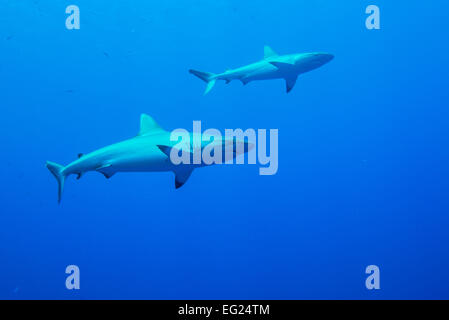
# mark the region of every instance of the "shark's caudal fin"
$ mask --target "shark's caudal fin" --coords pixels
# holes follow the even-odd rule
[[[207,83],[207,86],[205,91],[204,94],[205,95],[212,89],[216,82],[215,74],[207,72],[203,72],[191,69],[188,71],[192,74],[193,74],[199,78]]]
[[[65,175],[62,174],[62,170],[64,169],[64,166],[48,161],[47,161],[46,165],[47,167],[57,180],[58,184],[58,204],[59,202],[60,204],[63,191],[65,179]]]

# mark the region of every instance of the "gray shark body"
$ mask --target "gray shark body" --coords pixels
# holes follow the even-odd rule
[[[170,139],[171,133],[162,129],[150,116],[143,114],[142,113],[140,131],[136,137],[104,147],[85,155],[79,154],[78,159],[67,165],[63,166],[53,162],[47,161],[47,167],[58,181],[58,202],[60,202],[66,178],[71,175],[77,175],[78,180],[85,173],[91,171],[99,172],[109,179],[118,172],[163,172],[167,171],[175,173],[175,187],[180,188],[187,180],[195,168],[202,167],[207,165],[203,163],[195,164],[173,164],[170,158],[170,154],[177,142]],[[222,147],[225,155],[226,148],[232,148],[231,152],[227,153],[234,157],[239,155],[238,149],[246,152],[254,146],[244,141],[240,141],[233,139],[228,139],[224,137],[220,140],[205,143],[200,136],[198,141],[202,141],[201,149],[208,144],[212,144]],[[243,148],[237,147],[240,143],[244,144]],[[191,139],[195,139],[193,134],[191,134]],[[223,159],[224,162],[230,159]]]
[[[188,71],[208,83],[204,94],[207,94],[215,84],[217,80],[223,80],[227,83],[233,80],[240,80],[244,84],[257,80],[285,79],[286,85],[287,93],[291,91],[294,86],[299,75],[320,67],[333,59],[333,55],[326,53],[305,53],[299,54],[279,55],[273,51],[270,47],[265,46],[264,51],[264,59],[255,63],[250,64],[239,68],[228,70],[222,73],[218,74],[203,72],[192,69]]]

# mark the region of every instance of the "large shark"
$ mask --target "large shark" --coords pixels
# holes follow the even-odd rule
[[[140,123],[140,131],[137,136],[127,140],[101,148],[88,154],[79,154],[78,159],[67,165],[63,166],[53,162],[47,161],[46,166],[56,178],[58,183],[58,202],[60,202],[67,176],[74,174],[79,179],[85,172],[92,171],[100,172],[108,179],[118,172],[159,172],[170,171],[175,174],[175,188],[180,188],[188,179],[195,168],[206,166],[204,161],[196,165],[192,160],[191,164],[173,164],[170,157],[173,148],[176,153],[184,152],[184,148],[178,150],[178,142],[170,139],[171,132],[165,131],[148,115],[142,113]],[[201,150],[207,145],[210,150],[216,147],[221,148],[224,162],[236,157],[240,154],[247,152],[255,146],[247,141],[238,140],[233,137],[224,137],[216,140],[204,135],[196,137],[202,133],[189,133],[191,140],[201,141]],[[186,151],[191,159],[195,151],[191,146],[190,151]]]
[[[228,70],[222,73],[217,74],[190,69],[189,72],[195,75],[207,83],[207,86],[204,94],[207,94],[215,84],[217,80],[224,80],[228,83],[233,80],[238,79],[245,85],[250,82],[256,80],[279,79],[285,79],[286,85],[287,93],[291,91],[294,86],[299,75],[318,68],[331,61],[334,57],[332,54],[318,52],[314,53],[291,54],[287,55],[279,55],[272,50],[269,46],[264,46],[264,57],[261,61],[254,63],[235,69]]]

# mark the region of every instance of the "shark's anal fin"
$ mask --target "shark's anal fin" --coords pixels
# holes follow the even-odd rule
[[[175,188],[178,189],[184,185],[189,178],[194,168],[189,166],[182,166],[184,167],[180,167],[180,169],[175,172]]]
[[[108,179],[110,178],[116,173],[113,168],[111,164],[106,164],[102,166],[101,166],[95,170],[101,173]]]

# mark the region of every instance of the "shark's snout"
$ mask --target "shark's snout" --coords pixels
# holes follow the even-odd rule
[[[334,59],[334,55],[329,53],[321,52],[314,52],[312,53],[302,54],[297,56],[295,64],[299,67],[301,73],[309,72],[310,71],[319,68]]]
[[[325,64],[329,62],[334,59],[334,55],[333,54],[325,53],[315,53],[315,57],[320,63]]]
[[[325,62],[329,62],[334,59],[335,56],[332,54],[325,54],[325,60],[328,60]]]

